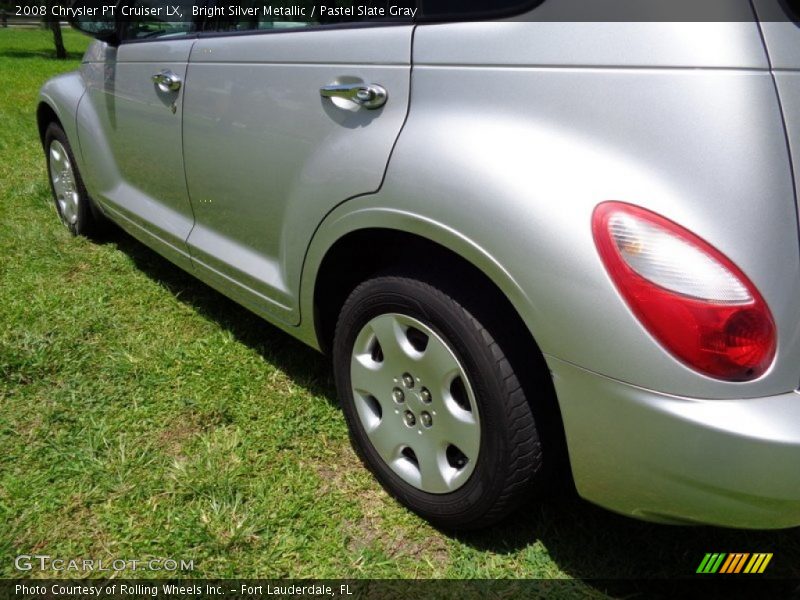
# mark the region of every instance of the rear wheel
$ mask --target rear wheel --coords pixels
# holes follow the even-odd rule
[[[61,220],[73,235],[94,236],[102,229],[102,217],[92,205],[77,167],[71,147],[62,128],[56,123],[51,123],[45,133],[45,148],[50,185],[57,212]]]
[[[527,493],[543,486],[543,456],[531,406],[501,345],[485,325],[454,296],[417,277],[385,276],[370,280],[357,287],[344,304],[337,325],[334,343],[334,367],[338,393],[356,450],[384,487],[408,507],[440,527],[466,529],[488,526],[508,514]]]

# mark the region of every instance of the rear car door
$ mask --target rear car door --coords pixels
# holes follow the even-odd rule
[[[215,31],[201,34],[192,51],[184,100],[184,151],[186,174],[196,222],[187,242],[197,275],[254,310],[293,325],[299,320],[297,301],[302,260],[315,228],[332,208],[348,198],[377,190],[408,109],[412,24],[386,20],[350,22],[358,15],[312,16],[309,9],[306,14],[264,15],[238,18],[216,17],[209,24]],[[242,8],[261,10],[263,2],[242,2]],[[386,102],[381,105],[380,90],[386,90]]]
[[[134,9],[161,8],[162,16],[132,17],[125,22],[121,44],[117,48],[98,42],[89,51],[82,66],[87,91],[79,106],[77,118],[81,149],[86,163],[96,165],[87,170],[89,192],[124,227],[178,263],[190,267],[185,241],[194,223],[185,180],[182,152],[183,89],[190,52],[196,38],[196,25],[191,19],[168,16],[159,0],[136,0],[132,5]],[[183,6],[185,14],[192,15],[191,6]]]

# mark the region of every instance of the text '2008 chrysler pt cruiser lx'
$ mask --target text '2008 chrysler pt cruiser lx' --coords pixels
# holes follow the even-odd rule
[[[406,24],[378,19],[206,15],[178,22],[149,17],[72,23],[95,37],[78,71],[53,78],[42,87],[37,116],[57,211],[73,234],[89,234],[108,218],[181,267],[306,343],[332,355],[337,390],[356,450],[383,486],[405,505],[443,528],[473,528],[490,525],[551,484],[553,474],[569,469],[580,496],[617,512],[655,521],[763,528],[800,525],[800,255],[793,158],[800,155],[800,30],[792,21],[757,18],[769,1],[727,0],[754,18],[711,22],[565,22],[545,17],[573,0],[441,3],[421,2],[422,17]],[[484,15],[480,22],[435,21],[437,4]]]

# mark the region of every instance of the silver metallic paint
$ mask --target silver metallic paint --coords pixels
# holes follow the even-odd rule
[[[525,297],[509,296],[544,352],[618,379],[675,394],[703,397],[752,397],[794,390],[800,375],[800,305],[796,292],[800,287],[800,254],[790,168],[774,87],[767,71],[654,69],[650,70],[531,68],[430,67],[415,62],[413,83],[414,95],[407,125],[399,139],[376,205],[398,206],[418,217],[445,224],[482,247],[508,274]],[[675,360],[649,336],[617,294],[599,260],[590,233],[591,212],[604,199],[631,202],[667,216],[698,234],[731,258],[760,289],[772,311],[779,329],[778,356],[772,368],[757,381],[728,384],[699,375]],[[452,96],[446,107],[436,100],[446,88]],[[492,118],[475,119],[490,104]],[[459,176],[441,177],[442,164]],[[490,91],[502,86],[506,94],[490,97]]]
[[[780,528],[800,524],[800,482],[797,467],[800,450],[800,394],[794,391],[763,398],[720,400],[696,399],[668,395],[620,382],[547,356],[558,396],[569,447],[570,462],[578,492],[587,499],[621,513],[657,521],[679,523],[701,523],[743,528]]]
[[[64,128],[81,143],[80,166],[90,192],[124,226],[173,260],[310,345],[319,346],[312,316],[315,281],[326,252],[345,234],[369,227],[407,231],[443,245],[477,266],[506,294],[547,356],[564,418],[572,467],[580,494],[615,511],[658,520],[686,520],[752,527],[778,527],[799,524],[800,399],[794,391],[800,379],[800,255],[793,175],[787,143],[796,158],[800,120],[797,27],[766,23],[515,23],[432,24],[415,28],[412,58],[410,26],[198,39],[189,57],[190,40],[136,44],[138,51],[92,44],[82,69],[83,86],[75,74],[50,80],[41,94],[64,122],[77,115],[78,129]],[[640,204],[689,228],[728,255],[758,287],[773,312],[779,333],[776,361],[762,378],[748,383],[723,383],[695,373],[667,354],[632,316],[602,268],[591,238],[590,217],[596,203],[612,199]],[[143,118],[171,127],[182,118],[191,208],[178,188],[159,189],[156,181],[130,182],[146,174],[122,154],[101,99],[123,68],[138,79],[114,89],[131,124]],[[319,88],[340,75],[386,86],[390,99],[377,118],[336,112],[319,97]],[[126,147],[171,172],[178,171],[174,146],[153,144],[154,132],[126,130]],[[186,77],[173,116],[148,95],[149,77],[163,67]],[[94,91],[90,100],[80,100],[85,86]]]
[[[116,48],[96,43],[89,49],[81,69],[87,91],[78,109],[79,136],[84,159],[94,168],[84,169],[87,173],[86,184],[91,196],[111,214],[120,216],[128,226],[148,233],[151,240],[158,240],[159,251],[187,267],[186,239],[193,226],[194,218],[185,179],[182,147],[183,91],[162,92],[151,77],[164,70],[172,71],[181,79],[185,78],[189,55],[194,39],[125,44]]]
[[[328,211],[344,199],[378,190],[393,145],[408,110],[412,27],[406,26],[352,30],[346,33],[347,44],[341,44],[343,32],[308,32],[199,39],[192,53],[190,73],[185,92],[184,150],[186,170],[196,221],[187,245],[202,277],[213,284],[238,285],[239,291],[280,320],[295,325],[299,322],[298,289],[303,258],[313,232]],[[320,87],[336,83],[377,83],[389,90],[390,100],[378,110],[366,110],[354,105],[337,106],[319,95]]]
[[[42,87],[39,93],[39,102],[45,104],[53,110],[62,126],[68,138],[74,142],[78,140],[77,123],[77,114],[78,106],[85,92],[85,84],[79,72],[75,71],[56,76],[48,80]],[[82,158],[79,144],[73,143],[72,146],[79,169],[83,170]]]

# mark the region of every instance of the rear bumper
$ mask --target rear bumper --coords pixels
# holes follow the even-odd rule
[[[794,392],[763,398],[724,400],[699,400],[661,394],[598,375],[552,357],[547,357],[561,408],[575,483],[580,496],[614,511],[649,520],[676,523],[698,523],[747,528],[782,528],[800,525],[800,394]]]

